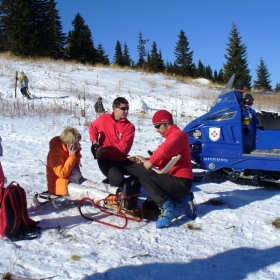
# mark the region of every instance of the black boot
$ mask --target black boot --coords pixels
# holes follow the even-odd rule
[[[160,211],[155,201],[153,200],[149,197],[144,201],[144,202],[142,206],[142,209],[145,211],[157,211],[159,213]]]
[[[136,207],[138,202],[138,196],[141,187],[139,181],[136,179],[131,179],[133,180],[128,180],[124,183],[123,188],[122,196],[124,197],[134,195],[136,195],[124,200],[124,208],[130,210]]]

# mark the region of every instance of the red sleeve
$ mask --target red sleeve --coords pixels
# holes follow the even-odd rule
[[[181,137],[178,137],[177,133],[172,133],[158,148],[153,154],[150,158],[150,161],[156,166],[161,166],[162,161],[168,162],[172,157],[181,153],[182,148]]]
[[[99,118],[97,119],[91,123],[89,127],[89,131],[90,141],[93,142],[94,140],[98,141],[98,127],[97,129],[99,122]]]

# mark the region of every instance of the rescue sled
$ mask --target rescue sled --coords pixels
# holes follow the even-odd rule
[[[188,134],[190,140],[192,161],[200,168],[210,172],[221,171],[226,174],[231,181],[237,181],[242,178],[250,180],[254,183],[259,185],[261,181],[266,181],[276,183],[280,186],[280,117],[278,113],[264,112],[266,111],[257,112],[251,107],[245,103],[238,91],[232,90],[232,86],[234,79],[234,74],[214,103],[209,112],[189,123],[183,130]]]
[[[79,201],[78,206],[79,211],[82,217],[86,219],[90,220],[106,225],[114,227],[119,229],[123,229],[126,227],[129,220],[134,221],[140,222],[143,220],[144,216],[143,210],[137,206],[130,210],[124,208],[123,206],[124,200],[136,195],[138,196],[140,194],[131,195],[129,196],[119,198],[119,205],[112,205],[107,202],[106,198],[101,200],[95,201],[87,197],[84,198]],[[51,203],[54,208],[59,210],[60,209],[74,205],[73,201],[69,200],[64,196],[52,195],[46,191],[41,193],[36,192],[33,196],[33,203],[37,206],[43,205]],[[117,218],[113,223],[107,222],[101,219],[108,217],[106,216],[113,216]],[[99,213],[103,214],[101,218]]]
[[[106,198],[96,201],[91,200],[90,198],[86,197],[80,200],[78,206],[79,211],[82,217],[86,219],[116,228],[120,229],[124,229],[126,227],[129,220],[132,221],[141,222],[144,218],[144,214],[141,208],[137,206],[130,210],[124,208],[123,205],[124,200],[132,196],[120,198],[119,205],[112,205],[107,203]],[[116,223],[112,223],[104,221],[99,217],[98,217],[89,209],[92,207],[98,210],[102,213],[106,215],[113,216],[116,218],[120,218],[123,223],[122,226]],[[84,205],[86,210],[86,211],[82,210]]]

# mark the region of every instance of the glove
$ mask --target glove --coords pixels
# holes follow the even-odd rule
[[[96,156],[96,152],[98,148],[98,145],[96,144],[92,144],[91,148],[91,152],[95,160],[96,158],[97,160]]]

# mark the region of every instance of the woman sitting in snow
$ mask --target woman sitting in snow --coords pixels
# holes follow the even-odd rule
[[[107,198],[107,203],[116,204],[118,187],[113,187],[108,184],[94,182],[83,177],[80,170],[81,149],[80,145],[81,135],[76,128],[66,127],[63,131],[60,136],[57,136],[51,139],[49,143],[49,148],[50,150],[47,157],[47,164],[46,168],[47,174],[48,192],[51,194],[63,196],[71,200],[79,200],[85,197],[88,197],[94,200],[94,201]]]

